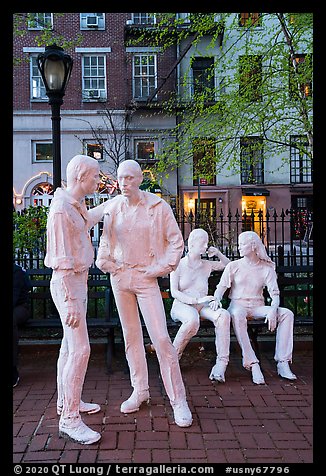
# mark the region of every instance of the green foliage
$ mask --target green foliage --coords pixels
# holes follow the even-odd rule
[[[19,250],[24,253],[31,253],[37,250],[38,251],[45,252],[46,223],[47,221],[48,207],[44,206],[39,206],[35,207],[31,205],[21,212],[13,211],[13,252]]]
[[[83,40],[83,36],[79,33],[73,38],[67,38],[49,24],[44,24],[43,27],[34,38],[35,46],[41,47],[56,44],[66,50],[73,48],[81,44]],[[29,25],[33,26],[35,22],[35,13],[13,13],[13,35],[16,37],[22,37],[27,34]],[[14,66],[22,63],[22,61],[28,61],[28,55],[24,58],[18,57],[13,57],[13,62]],[[64,13],[53,13],[53,23],[56,24],[56,19],[70,14]]]
[[[168,141],[164,130],[164,150],[155,156],[160,161],[156,169],[163,174],[184,163],[192,164],[194,140],[199,137],[205,138],[216,137],[216,152],[212,160],[218,174],[223,168],[223,173],[238,174],[240,169],[239,146],[241,137],[260,136],[263,141],[264,157],[279,157],[279,164],[271,173],[275,172],[288,161],[291,134],[305,136],[310,146],[305,152],[312,159],[313,154],[312,147],[312,97],[304,86],[312,81],[312,52],[313,46],[312,13],[261,13],[259,22],[249,21],[239,29],[239,16],[235,13],[191,13],[188,24],[174,13],[156,13],[156,24],[131,38],[130,44],[151,44],[160,47],[162,52],[173,45],[178,44],[180,53],[187,52],[180,64],[180,75],[177,93],[167,94],[161,104],[165,113],[178,117]],[[192,66],[194,59],[199,57],[206,58],[214,57],[215,87],[211,89],[211,70],[207,71],[202,85],[189,94],[192,77]],[[305,60],[296,67],[294,59],[305,55]],[[164,80],[160,92],[163,98]],[[147,114],[155,114],[154,104],[153,111]]]

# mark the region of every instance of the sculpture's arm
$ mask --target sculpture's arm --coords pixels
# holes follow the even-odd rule
[[[144,275],[148,277],[154,277],[165,276],[175,270],[178,265],[181,258],[184,247],[184,241],[178,225],[173,214],[172,210],[168,204],[165,201],[163,205],[163,215],[164,229],[162,230],[166,247],[164,255],[157,263],[150,267],[145,271]]]
[[[49,215],[47,222],[47,250],[44,265],[55,270],[74,270],[75,264],[73,249],[74,241],[74,232],[71,226],[70,216],[64,211],[57,211]]]
[[[228,263],[225,268],[222,274],[220,281],[217,285],[214,294],[215,301],[214,301],[210,303],[210,307],[215,310],[219,307],[221,307],[221,300],[223,296],[227,289],[231,287],[230,265]]]
[[[109,228],[111,221],[109,214],[105,214],[104,217],[103,229],[99,245],[97,256],[95,263],[98,268],[102,271],[106,273],[114,274],[122,267],[115,260],[111,255],[111,247],[109,241]]]
[[[180,275],[179,272],[179,268],[175,269],[177,270],[171,272],[170,275],[170,288],[171,296],[181,302],[187,304],[194,305],[192,304],[197,304],[197,300],[191,296],[179,290],[179,279]]]
[[[81,275],[80,271],[75,269],[74,255],[72,251],[74,244],[74,231],[71,226],[70,217],[64,211],[60,211],[49,216],[47,226],[47,234],[48,246],[45,264],[61,274],[62,283],[64,288],[64,295],[63,300],[66,304],[67,308],[67,313],[65,322],[69,327],[74,328],[78,327],[81,316],[81,311],[78,302]]]
[[[183,303],[191,305],[200,304],[214,300],[213,296],[206,296],[198,298],[192,296],[184,292],[180,291],[179,286],[180,271],[178,266],[178,268],[170,273],[170,290],[172,297]]]
[[[91,228],[95,225],[102,219],[104,214],[105,208],[108,204],[110,201],[110,199],[101,204],[88,210],[87,212],[88,220],[88,224],[89,228]]]
[[[81,315],[81,311],[80,306],[78,300],[78,294],[80,287],[80,280],[81,278],[80,273],[76,273],[71,270],[67,270],[62,278],[62,282],[64,287],[65,293],[65,297],[64,299],[67,303],[67,314],[65,322],[68,326],[72,328],[76,328],[79,326]]]
[[[271,299],[270,309],[267,314],[265,320],[268,324],[268,328],[271,332],[275,330],[277,325],[277,311],[280,304],[280,294],[278,285],[277,280],[277,275],[274,269],[270,268],[267,275],[266,284],[267,290]]]
[[[211,261],[212,269],[212,271],[220,271],[224,269],[225,267],[230,261],[218,248],[210,246],[207,251],[208,257],[217,256],[219,259],[219,261]]]

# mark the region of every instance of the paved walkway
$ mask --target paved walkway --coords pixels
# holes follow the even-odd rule
[[[226,374],[226,384],[211,382],[208,378],[214,359],[214,352],[208,349],[200,352],[197,344],[186,350],[180,364],[194,421],[190,428],[182,429],[175,425],[171,408],[163,387],[155,354],[148,355],[150,378],[151,404],[142,406],[139,412],[125,416],[119,412],[120,403],[131,394],[129,378],[122,355],[115,360],[113,371],[109,376],[106,370],[103,345],[93,345],[83,393],[83,401],[93,401],[102,405],[101,413],[83,417],[86,423],[94,429],[102,433],[102,438],[98,444],[82,446],[58,437],[58,418],[56,414],[56,363],[58,346],[22,346],[20,360],[20,383],[13,389],[14,403],[14,436],[13,447],[15,463],[144,463],[236,463],[283,464],[313,462],[312,449],[312,350],[295,350],[292,369],[299,379],[293,382],[278,377],[272,351],[263,350],[261,362],[267,384],[258,386],[251,382],[250,373],[242,368],[240,354],[236,348],[232,350],[230,362]]]

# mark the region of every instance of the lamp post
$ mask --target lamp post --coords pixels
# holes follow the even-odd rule
[[[51,108],[52,114],[52,133],[53,155],[53,180],[54,190],[61,186],[61,159],[60,114],[60,107],[63,103],[63,97],[72,72],[73,61],[71,57],[62,50],[64,49],[54,44],[46,47],[44,53],[39,54],[37,60],[38,68],[42,77]]]

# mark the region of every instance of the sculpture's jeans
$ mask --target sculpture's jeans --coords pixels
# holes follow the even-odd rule
[[[140,317],[138,312],[137,301],[141,312],[150,338],[155,348],[165,389],[171,404],[185,401],[186,393],[181,374],[177,353],[171,341],[167,328],[165,311],[158,283],[156,278],[146,278],[141,272],[134,268],[126,268],[111,276],[111,283],[123,331],[125,350],[130,372],[131,384],[136,391],[140,392],[148,389],[148,372]]]
[[[87,301],[87,271],[80,274],[80,280],[76,294],[81,315],[78,327],[74,328],[67,326],[65,322],[67,314],[67,301],[65,301],[65,292],[61,277],[54,270],[50,285],[51,294],[60,316],[63,328],[63,337],[57,363],[57,379],[58,403],[63,406],[60,423],[71,428],[77,426],[81,420],[79,409],[83,385],[88,363],[90,352],[90,346],[86,321]]]
[[[250,369],[253,364],[259,362],[251,345],[247,330],[247,318],[252,319],[265,318],[271,307],[264,305],[264,301],[260,299],[254,300],[241,299],[232,300],[228,309],[231,316],[234,331],[242,351],[242,363],[245,368]],[[278,307],[277,314],[276,342],[275,353],[274,357],[275,361],[285,361],[292,362],[293,340],[293,331],[294,315],[292,311],[286,308]]]
[[[179,356],[180,357],[191,338],[197,334],[200,326],[200,317],[210,320],[215,325],[215,340],[217,360],[222,360],[227,364],[229,360],[230,338],[230,315],[228,311],[224,309],[213,310],[207,305],[203,306],[203,305],[196,306],[183,303],[175,299],[172,306],[171,313],[172,320],[180,321],[181,325],[174,339],[173,344],[177,351]]]

